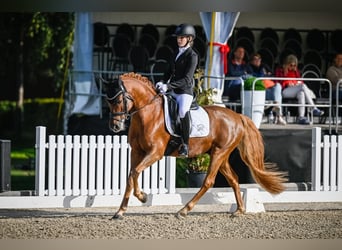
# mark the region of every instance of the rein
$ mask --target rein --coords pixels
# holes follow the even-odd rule
[[[109,98],[107,95],[107,99],[110,103],[111,102],[115,101],[121,94],[123,95],[124,109],[122,112],[117,112],[111,113],[112,118],[113,117],[121,115],[124,115],[127,120],[135,114],[149,105],[160,96],[162,95],[159,93],[152,98],[152,100],[144,105],[131,112],[129,112],[127,106],[128,100],[132,102],[134,102],[133,98],[129,95],[125,87],[122,83],[120,79],[119,81],[119,85],[121,90],[115,95],[114,96]]]
[[[160,94],[158,94],[154,96],[151,101],[142,106],[143,107],[138,108],[134,111],[130,113],[128,113],[128,116],[132,116],[136,113],[143,109],[144,108],[149,105],[160,96],[162,95]],[[130,100],[133,101],[132,97]]]

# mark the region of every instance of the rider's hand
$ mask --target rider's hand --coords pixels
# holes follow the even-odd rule
[[[156,83],[156,87],[162,94],[163,92],[163,94],[167,92],[168,86],[167,88],[167,84],[165,84],[162,82],[158,82]]]

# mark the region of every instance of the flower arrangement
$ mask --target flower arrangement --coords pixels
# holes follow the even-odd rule
[[[210,164],[210,155],[206,153],[202,154],[201,154],[193,158],[188,159],[187,172],[197,173],[200,172],[207,172],[208,168]]]
[[[194,75],[195,84],[194,89],[195,95],[196,93],[197,103],[200,105],[209,105],[214,104],[213,98],[214,92],[215,91],[211,88],[207,89],[203,89],[204,80],[203,76],[204,74],[204,70],[202,69],[197,69]]]

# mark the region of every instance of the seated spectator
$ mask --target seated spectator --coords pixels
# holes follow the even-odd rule
[[[272,73],[268,67],[261,62],[262,60],[261,55],[257,53],[255,53],[251,55],[249,63],[247,66],[247,73],[256,77],[269,77],[273,74]],[[265,85],[266,89],[266,100],[271,100],[275,103],[281,104],[282,102],[282,88],[280,83],[276,83],[270,80],[264,80]],[[286,121],[283,119],[282,110],[281,106],[273,106],[275,107],[271,110],[276,113],[276,118],[275,123],[283,125],[286,125]]]
[[[335,55],[333,63],[328,69],[326,75],[327,79],[329,79],[330,80],[332,84],[333,96],[332,96],[334,100],[336,99],[337,83],[341,78],[342,80],[342,52],[340,52]],[[339,94],[339,100],[342,100],[342,86],[340,83]]]
[[[313,102],[313,98],[315,98],[314,94],[306,85],[303,81],[293,80],[283,80],[279,81],[282,86],[283,91],[282,92],[283,98],[297,98],[299,104],[303,104],[307,103],[313,106],[313,116],[321,116],[325,113],[318,109]],[[285,59],[283,65],[278,67],[275,72],[275,77],[301,78],[300,70],[299,72],[298,67],[298,60],[295,55],[289,54]],[[309,120],[305,116],[305,106],[300,106],[298,109],[298,118],[297,122],[300,124],[310,124]]]
[[[228,75],[226,76],[235,77],[241,77],[245,79],[247,74],[246,67],[247,65],[244,58],[245,58],[245,50],[243,47],[239,46],[233,51],[233,56],[230,61],[229,59],[228,66]],[[241,81],[237,80],[231,80],[227,82],[227,84],[224,89],[223,96],[228,96],[230,101],[240,100],[241,86]]]

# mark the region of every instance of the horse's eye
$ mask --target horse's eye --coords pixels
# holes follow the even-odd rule
[[[122,103],[122,100],[116,99],[112,99],[114,100],[108,100],[108,102],[112,105],[116,105]]]

